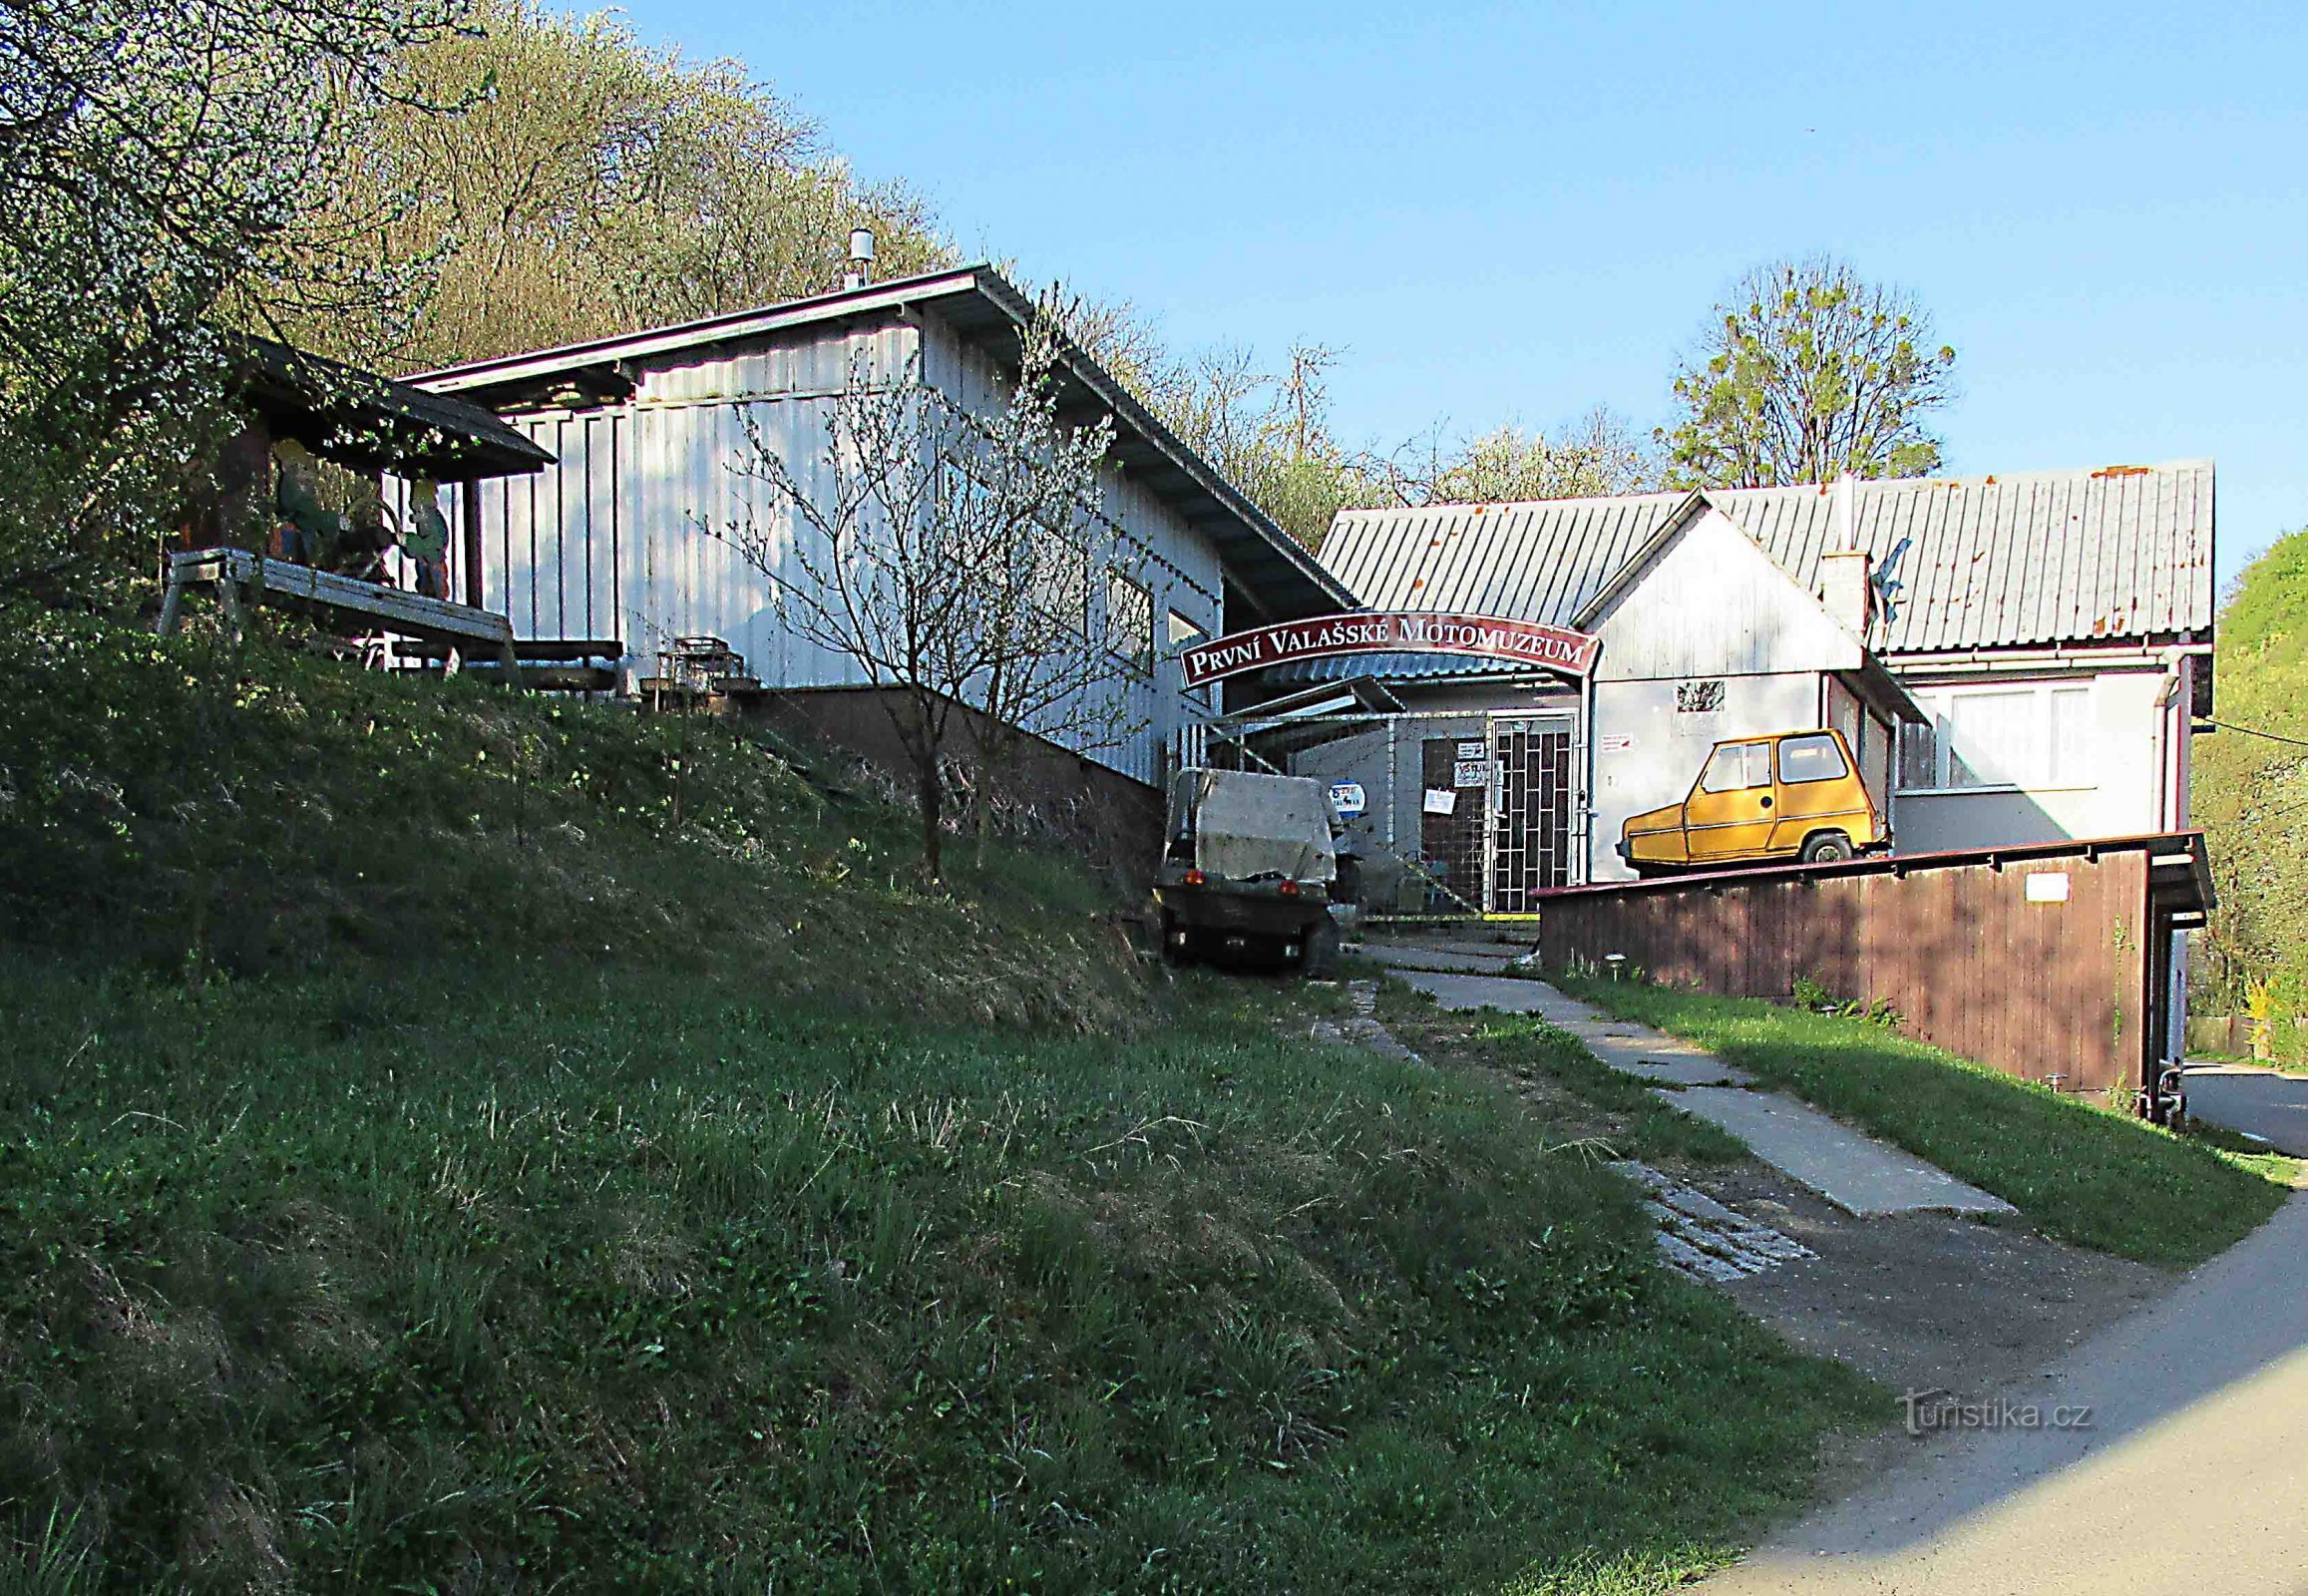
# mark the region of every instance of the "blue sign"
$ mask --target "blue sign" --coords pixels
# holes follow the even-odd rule
[[[1344,782],[1332,785],[1329,797],[1342,818],[1350,819],[1362,814],[1366,807],[1365,791],[1359,782]]]

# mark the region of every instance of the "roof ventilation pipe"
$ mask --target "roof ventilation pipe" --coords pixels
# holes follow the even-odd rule
[[[1859,547],[1856,530],[1856,479],[1847,471],[1833,485],[1835,527],[1832,548],[1821,556],[1820,599],[1827,610],[1865,644],[1873,616],[1873,587],[1868,553]]]
[[[849,270],[844,274],[843,287],[845,291],[860,289],[868,284],[876,252],[875,234],[869,227],[852,228],[849,244]]]

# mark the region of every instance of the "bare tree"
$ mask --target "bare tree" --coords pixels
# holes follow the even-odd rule
[[[942,877],[946,765],[961,747],[959,714],[977,712],[980,806],[985,805],[1018,736],[1037,735],[1079,746],[1128,733],[1105,705],[1127,697],[1123,663],[1106,644],[1118,617],[1097,585],[1123,563],[1119,537],[1098,511],[1099,469],[1112,441],[1112,419],[1070,424],[1058,414],[1064,343],[1046,303],[1023,332],[1020,367],[1002,408],[975,415],[923,378],[918,360],[893,377],[876,374],[861,357],[827,415],[823,473],[798,472],[748,420],[748,447],[731,469],[764,487],[785,516],[767,522],[753,514],[725,528],[732,545],[771,583],[781,620],[796,635],[837,656],[879,689],[911,767],[927,875]],[[804,485],[812,479],[831,482],[830,494]]]
[[[1467,503],[1493,504],[1644,492],[1660,486],[1661,472],[1657,458],[1624,419],[1600,405],[1549,433],[1510,425],[1446,446],[1440,427],[1385,456],[1363,455],[1351,461],[1356,505],[1369,508]]]

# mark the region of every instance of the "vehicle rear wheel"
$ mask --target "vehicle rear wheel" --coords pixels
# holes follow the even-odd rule
[[[1307,931],[1301,965],[1303,974],[1308,980],[1328,981],[1336,978],[1341,948],[1341,936],[1335,923],[1328,916]]]
[[[1800,853],[1800,861],[1806,863],[1822,863],[1847,861],[1856,857],[1856,851],[1846,834],[1838,831],[1816,834],[1806,839]]]

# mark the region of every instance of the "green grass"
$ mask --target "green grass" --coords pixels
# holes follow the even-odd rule
[[[913,876],[910,821],[832,759],[716,729],[449,684],[384,681],[279,646],[151,639],[99,620],[12,610],[0,636],[0,991],[10,1061],[0,1078],[0,1593],[109,1591],[1653,1590],[1719,1561],[1806,1495],[1820,1433],[1887,1417],[1871,1387],[1783,1347],[1720,1299],[1660,1271],[1634,1193],[1490,1079],[1287,1039],[1341,995],[1190,973],[1173,986],[1113,930],[1117,891],[1071,863],[1017,847],[934,891]]]
[[[1603,1116],[1598,1148],[1604,1156],[1723,1163],[1747,1157],[1745,1145],[1716,1125],[1681,1112],[1657,1096],[1646,1083],[1603,1064],[1576,1036],[1535,1016],[1488,1009],[1461,1013],[1442,1012],[1430,996],[1391,981],[1381,1010],[1415,1048],[1447,1047],[1455,1058],[1495,1068],[1516,1079],[1544,1078],[1566,1089]]]
[[[2167,1269],[2190,1267],[2235,1243],[2274,1212],[2296,1167],[2287,1161],[2245,1157],[1985,1068],[1862,1019],[1808,1012],[1753,999],[1721,998],[1651,986],[1566,976],[1561,990],[1618,1015],[1690,1039],[1742,1068],[2007,1200],[2043,1233]]]
[[[16,964],[0,980],[14,1023],[0,1207],[0,1502],[79,1513],[106,1588],[476,1588],[923,1590],[1463,1590],[1527,1576],[1536,1588],[1632,1588],[1722,1559],[1761,1516],[1801,1501],[1820,1429],[1881,1418],[1861,1382],[1790,1353],[1721,1300],[1660,1273],[1631,1190],[1584,1157],[1546,1152],[1509,1099],[1475,1079],[1276,1037],[1270,989],[1196,977],[1173,1029],[1130,1042],[868,1022],[757,1004],[729,984],[525,966],[183,987]]]
[[[1084,870],[1023,848],[998,848],[981,876],[962,863],[936,891],[920,884],[915,826],[837,761],[709,722],[508,692],[466,680],[418,681],[353,670],[277,642],[237,653],[200,634],[162,639],[105,620],[1,604],[0,941],[200,978],[392,966],[470,947],[585,962],[740,974],[763,997],[898,1012],[926,1004],[957,1017],[1090,1029],[1127,1028],[1145,1008],[1137,962],[1109,918],[1118,895]]]

